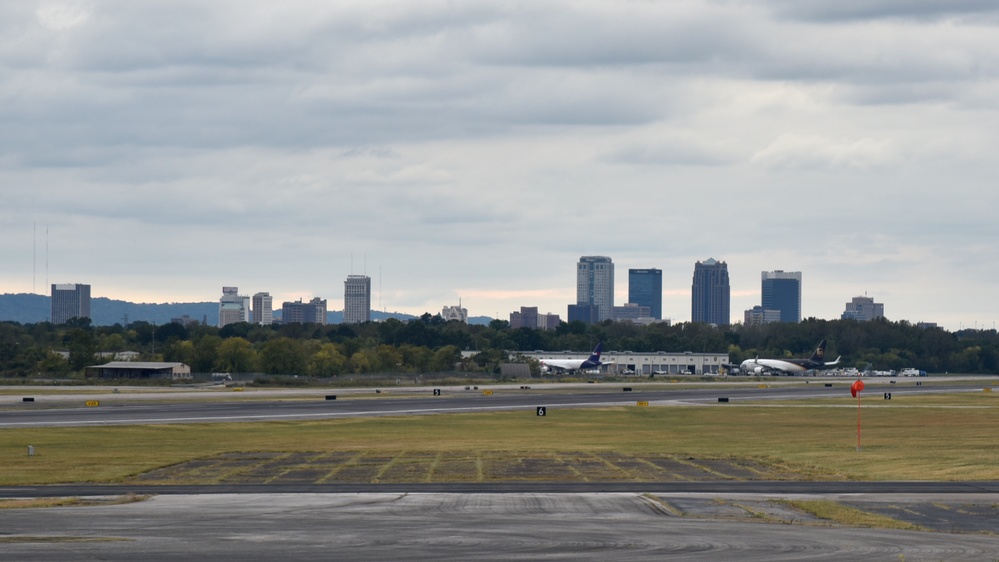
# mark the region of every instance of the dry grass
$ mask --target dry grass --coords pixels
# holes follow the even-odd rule
[[[469,451],[504,451],[523,456],[564,451],[605,455],[616,452],[631,455],[690,455],[695,457],[767,459],[770,464],[786,463],[799,473],[813,468],[817,477],[864,480],[999,480],[999,448],[995,447],[995,428],[999,426],[999,408],[871,408],[863,413],[862,453],[856,451],[856,410],[839,407],[794,407],[772,408],[707,406],[550,410],[546,418],[535,417],[533,408],[523,412],[485,413],[297,422],[11,429],[0,432],[0,486],[69,482],[118,482],[153,469],[230,452],[253,451],[294,452],[364,451],[369,454],[414,451],[444,454],[438,473],[447,473],[447,461]],[[26,456],[27,445],[35,446],[35,456]]]

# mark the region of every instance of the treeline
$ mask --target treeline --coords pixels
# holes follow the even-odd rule
[[[606,350],[642,352],[727,352],[733,364],[752,357],[807,357],[821,339],[828,339],[827,361],[841,355],[844,367],[895,369],[913,367],[932,372],[999,373],[999,341],[995,330],[969,330],[953,333],[938,328],[926,329],[904,322],[807,319],[801,323],[718,327],[692,323],[644,326],[606,322],[592,326],[577,322],[563,324],[555,330],[510,329],[507,321],[495,320],[487,326],[447,322],[428,313],[407,323],[393,319],[356,325],[297,324],[264,326],[242,323],[219,328],[200,325],[187,327],[174,323],[159,326],[144,322],[95,327],[85,319],[76,319],[64,325],[0,323],[0,373],[7,377],[80,375],[85,367],[109,361],[112,353],[137,352],[139,360],[181,362],[191,366],[193,372],[265,373],[329,377],[351,373],[412,373],[457,371],[495,372],[501,363],[516,359],[517,352],[541,350],[589,351],[600,340]]]

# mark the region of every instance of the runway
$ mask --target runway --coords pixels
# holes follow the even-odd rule
[[[212,485],[206,486],[109,485],[55,485],[0,488],[0,498],[110,497],[128,494],[153,495],[152,499],[132,504],[28,509],[0,509],[0,551],[5,559],[28,560],[176,560],[185,559],[252,560],[297,559],[528,560],[547,559],[712,560],[737,558],[748,561],[783,559],[859,560],[975,560],[999,558],[999,482],[830,482],[729,480],[649,482],[556,482]],[[492,387],[492,395],[457,387],[407,389],[376,394],[372,390],[240,393],[226,392],[202,398],[195,392],[157,393],[153,397],[126,392],[99,396],[99,407],[79,407],[89,396],[38,395],[33,403],[18,402],[20,395],[0,398],[0,428],[256,421],[531,410],[544,405],[555,416],[560,408],[609,407],[647,401],[650,405],[731,407],[749,403],[849,396],[844,381],[768,384],[668,389],[612,384],[532,388]],[[930,532],[840,527],[787,506],[787,498],[832,499],[841,504],[906,520]],[[891,392],[897,400],[920,393],[980,391],[980,387],[944,384],[917,386],[910,381],[894,385],[879,380],[869,386],[871,393]],[[326,400],[324,394],[338,394],[337,400]]]
[[[624,406],[643,401],[655,406],[720,404],[719,399],[726,399],[728,404],[752,401],[800,400],[844,396],[848,391],[844,384],[816,382],[812,384],[777,385],[759,384],[720,388],[710,386],[669,390],[646,390],[639,384],[599,384],[581,391],[578,387],[561,390],[497,387],[480,390],[465,390],[461,387],[443,387],[436,396],[433,388],[413,389],[380,395],[371,390],[328,391],[282,400],[259,399],[256,392],[200,394],[189,393],[180,398],[160,398],[164,403],[149,403],[152,395],[107,395],[98,400],[83,395],[71,398],[40,395],[27,404],[22,397],[6,396],[0,404],[0,428],[140,424],[203,423],[324,419],[394,415],[418,415],[520,410]],[[966,392],[978,389],[964,385],[917,386],[910,381],[906,384],[870,386],[872,393],[891,392],[896,399],[919,393]],[[90,399],[100,404],[95,407],[81,406]]]
[[[10,560],[242,560],[530,560],[704,560],[737,559],[749,562],[782,559],[861,560],[985,560],[999,557],[999,537],[974,534],[933,533],[827,526],[764,498],[744,496],[721,506],[712,497],[684,496],[655,497],[631,493],[550,494],[546,493],[490,494],[361,493],[357,494],[228,495],[158,496],[143,502],[120,505],[0,511],[0,551]],[[757,515],[735,516],[738,504],[758,511]],[[691,512],[673,513],[674,505]]]

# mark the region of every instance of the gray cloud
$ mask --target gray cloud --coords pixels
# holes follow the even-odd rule
[[[32,276],[32,223],[52,226],[52,276],[95,284],[95,294],[144,292],[144,300],[213,299],[223,283],[295,297],[313,293],[336,301],[351,259],[384,269],[387,306],[417,313],[455,301],[462,289],[480,296],[472,311],[491,314],[530,304],[564,314],[579,254],[608,254],[617,262],[622,291],[627,267],[663,267],[671,292],[688,290],[694,260],[727,259],[741,295],[732,312],[752,306],[760,269],[804,269],[809,313],[832,318],[858,290],[892,290],[899,315],[956,324],[961,314],[979,314],[980,300],[954,296],[953,283],[920,273],[920,267],[954,268],[962,279],[988,279],[995,269],[980,241],[996,234],[991,210],[999,201],[989,182],[995,176],[997,45],[995,9],[985,3],[799,2],[578,3],[320,2],[45,2],[0,4],[0,247],[10,258],[0,290],[18,293]],[[683,320],[690,304],[675,296],[668,315]],[[968,280],[959,293],[973,295],[982,285]],[[518,295],[538,295],[539,302],[520,302]]]
[[[820,0],[803,2],[794,0],[770,0],[769,4],[781,16],[817,22],[845,22],[876,19],[923,20],[934,21],[947,18],[978,17],[987,17],[993,21],[999,20],[999,7],[988,0],[953,0],[945,2],[930,0]]]

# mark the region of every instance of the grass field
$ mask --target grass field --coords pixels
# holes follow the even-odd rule
[[[814,401],[807,406],[759,407],[731,405],[710,406],[549,410],[548,417],[540,418],[531,411],[297,422],[19,429],[0,431],[0,485],[131,481],[152,470],[233,453],[350,453],[383,463],[374,472],[376,480],[400,470],[400,459],[420,459],[431,467],[411,478],[438,481],[483,480],[482,463],[496,458],[518,460],[528,470],[537,459],[576,458],[582,463],[605,463],[614,456],[643,459],[678,458],[745,460],[784,470],[798,478],[876,480],[999,480],[999,448],[995,447],[999,418],[996,395],[963,394],[890,401],[868,396],[863,404],[878,405],[863,411],[862,451],[857,452],[857,423],[856,401],[848,397],[826,406]],[[588,479],[585,472],[571,466],[559,474],[537,474],[538,479]],[[186,472],[182,481],[215,482],[215,475]],[[441,460],[468,460],[451,465],[455,470],[437,470]],[[642,479],[635,471],[621,477]],[[35,456],[27,456],[27,446],[34,446]]]

